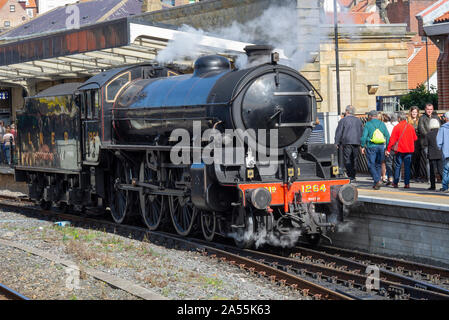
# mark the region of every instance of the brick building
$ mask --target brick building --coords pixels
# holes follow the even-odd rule
[[[437,86],[436,78],[437,62],[439,51],[437,47],[430,41],[426,44],[426,39],[421,36],[418,31],[418,22],[415,17],[419,13],[431,5],[437,2],[437,0],[390,0],[386,9],[388,18],[391,23],[407,23],[407,30],[415,34],[409,44],[409,54],[408,63],[409,67],[408,84],[409,89],[413,89],[423,83],[427,84],[427,68],[431,85]]]
[[[429,40],[426,46],[426,39],[419,35],[418,30],[418,23],[415,17],[417,14],[437,1],[438,0],[338,0],[340,9],[339,17],[340,23],[352,24],[406,24],[408,32],[413,33],[412,39],[408,44],[408,89],[413,89],[422,84],[427,84],[429,76],[429,84],[437,87],[436,75],[437,61],[439,54],[438,48]],[[332,6],[333,0],[323,0],[325,6]]]
[[[418,23],[418,28],[420,36],[428,36],[438,48],[440,53],[437,61],[438,91],[438,97],[439,109],[449,110],[449,0],[440,0],[422,11],[416,15]]]
[[[0,32],[10,28],[13,28],[31,19],[30,15],[27,12],[27,0],[0,0]]]

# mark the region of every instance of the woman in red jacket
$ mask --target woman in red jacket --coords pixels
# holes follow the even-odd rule
[[[404,181],[405,185],[404,188],[410,188],[410,169],[412,156],[415,150],[415,141],[417,140],[417,136],[415,130],[413,126],[407,123],[405,114],[401,113],[399,116],[399,124],[395,126],[392,132],[388,146],[386,151],[386,155],[389,155],[392,149],[396,152],[394,177],[393,184],[393,188],[398,188],[400,173],[402,162],[404,162],[404,175],[405,173]]]

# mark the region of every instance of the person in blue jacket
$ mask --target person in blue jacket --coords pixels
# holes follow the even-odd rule
[[[375,109],[368,113],[368,121],[365,125],[361,139],[361,152],[366,155],[369,170],[374,181],[373,189],[379,190],[382,184],[381,175],[381,164],[384,160],[385,156],[385,145],[388,145],[390,135],[384,123],[377,119],[378,113]],[[382,142],[378,141],[379,135],[379,130],[382,137],[384,138]]]
[[[443,166],[442,188],[439,190],[446,193],[449,193],[448,189],[449,187],[449,111],[444,114],[444,120],[445,122],[440,128],[437,135],[437,144],[438,148],[442,151],[443,155]]]

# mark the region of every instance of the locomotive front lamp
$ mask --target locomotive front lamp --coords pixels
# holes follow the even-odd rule
[[[333,171],[333,175],[336,176],[339,174],[339,167],[338,166],[334,166],[332,167]]]
[[[279,62],[280,60],[280,56],[278,52],[274,52],[271,54],[271,58],[272,64],[275,64]]]
[[[377,93],[379,86],[380,85],[374,84],[372,85],[368,85],[368,94],[373,95]]]

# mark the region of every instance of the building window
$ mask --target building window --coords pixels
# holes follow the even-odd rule
[[[10,5],[10,12],[15,12],[15,5]]]
[[[4,23],[4,27],[10,27],[10,21],[5,21]]]

